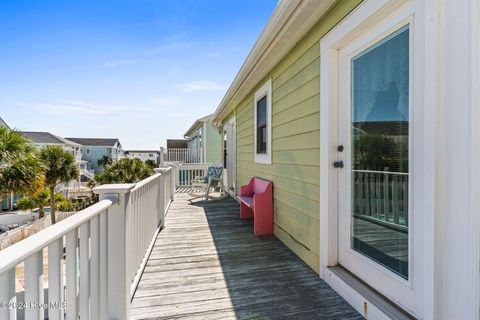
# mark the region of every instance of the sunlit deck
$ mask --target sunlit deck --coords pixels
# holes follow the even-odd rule
[[[275,237],[253,237],[252,222],[239,219],[239,205],[231,198],[215,202],[206,202],[195,200],[190,204],[188,194],[177,193],[166,218],[166,227],[159,234],[136,292],[131,305],[131,315],[133,319],[267,319],[363,319],[360,315]]]

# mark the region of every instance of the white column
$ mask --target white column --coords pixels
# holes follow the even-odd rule
[[[158,193],[159,191],[158,200],[158,206],[157,210],[158,214],[158,221],[160,224],[160,229],[164,228],[165,226],[165,210],[166,204],[165,204],[167,200],[165,197],[165,188],[169,186],[166,185],[165,173],[164,173],[166,169],[162,168],[156,168],[155,171],[156,174],[161,174],[159,181],[159,186]]]
[[[115,203],[108,210],[107,241],[107,263],[108,267],[107,286],[107,307],[108,319],[126,320],[130,318],[130,281],[127,277],[127,264],[128,258],[126,232],[126,212],[130,196],[130,190],[136,185],[132,184],[106,184],[93,189],[94,193],[99,195],[99,200],[110,199]]]
[[[478,0],[441,1],[440,26],[438,35],[428,35],[440,39],[438,92],[440,102],[435,107],[439,115],[435,157],[436,161],[437,194],[435,200],[437,225],[435,247],[438,262],[435,267],[435,280],[437,313],[434,319],[479,319],[480,282],[479,259],[479,224],[478,183],[480,176],[478,169],[479,134],[479,86],[475,81],[478,77],[478,63],[479,9]]]

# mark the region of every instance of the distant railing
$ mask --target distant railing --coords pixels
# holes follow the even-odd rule
[[[163,162],[190,163],[202,163],[204,159],[203,158],[203,148],[196,149],[180,148],[173,148],[165,149],[161,148],[161,154],[163,154]]]
[[[192,180],[198,177],[205,177],[207,172],[208,167],[212,164],[206,163],[185,163],[183,164],[172,164],[174,172],[175,178],[175,183],[176,187],[190,187],[192,184]]]
[[[397,226],[408,227],[408,173],[403,173],[383,171],[353,170],[352,183],[353,192],[355,193],[353,208],[354,214],[360,217],[371,218],[381,222],[390,223]]]
[[[174,192],[174,181],[172,168],[157,169],[155,175],[136,184],[119,184],[103,185],[93,189],[99,196],[99,202],[5,249],[0,252],[0,302],[10,304],[0,306],[0,319],[17,319],[17,312],[24,312],[25,319],[63,319],[65,314],[67,319],[129,319],[129,305],[158,232],[163,226],[165,214]],[[21,296],[16,291],[16,265],[25,263],[25,289],[23,301],[16,300]],[[44,263],[48,270],[48,290],[44,298],[43,277]],[[17,310],[19,305],[34,306],[21,310]],[[48,302],[47,309],[42,308],[44,301]],[[48,251],[48,260],[44,262],[44,257]]]

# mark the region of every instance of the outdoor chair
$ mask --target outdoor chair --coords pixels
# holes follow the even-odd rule
[[[205,200],[219,200],[227,197],[228,195],[223,185],[222,179],[223,171],[223,166],[211,166],[208,167],[206,176],[202,177],[196,177],[192,182],[190,191],[189,195],[195,198],[205,198]],[[217,193],[219,195],[214,195],[213,192]]]

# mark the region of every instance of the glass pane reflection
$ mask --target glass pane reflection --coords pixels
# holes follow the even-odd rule
[[[352,248],[408,280],[408,225],[409,138],[409,31],[408,26],[401,29],[355,57],[352,61],[352,228],[351,244]]]

